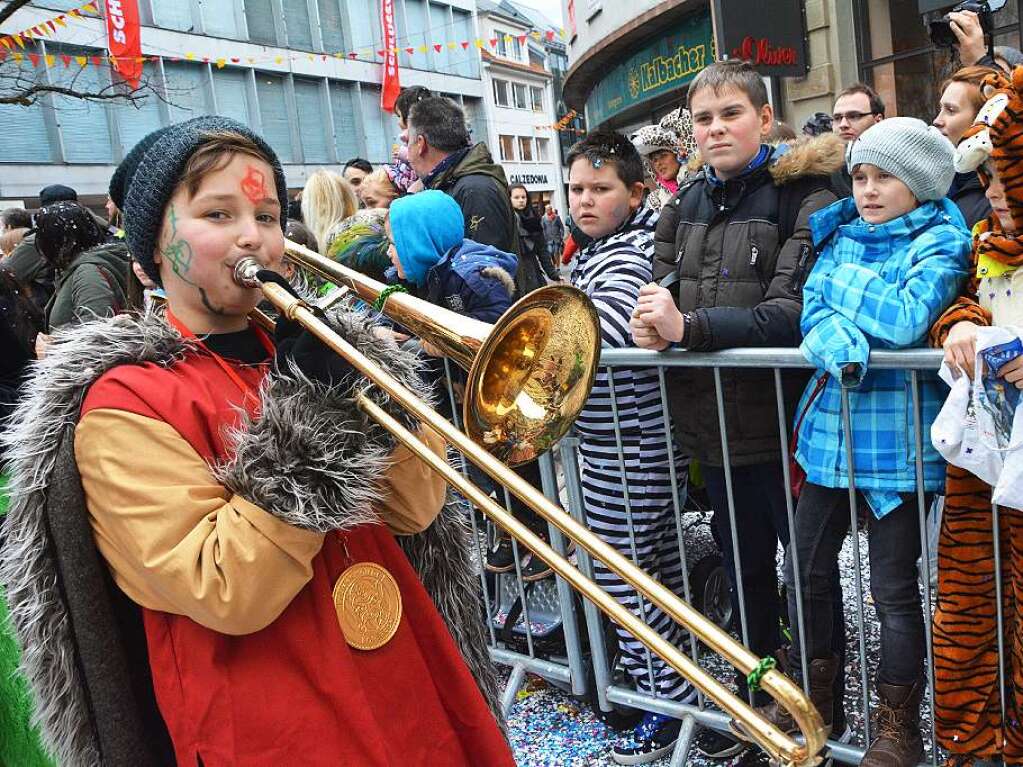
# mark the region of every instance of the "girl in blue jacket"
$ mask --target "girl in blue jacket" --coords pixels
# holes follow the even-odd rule
[[[926,347],[929,327],[958,294],[967,270],[970,239],[959,209],[944,197],[954,174],[952,144],[935,129],[914,118],[891,118],[869,128],[849,148],[846,159],[853,178],[853,195],[814,214],[809,220],[819,258],[804,288],[801,352],[818,370],[799,403],[795,457],[807,476],[796,508],[795,531],[785,566],[790,615],[797,615],[792,546],[798,558],[804,612],[805,648],[795,635],[791,667],[799,670],[801,653],[807,660],[811,698],[830,728],[833,707],[832,683],[838,664],[831,650],[832,571],[850,525],[848,489],[852,480],[866,509],[872,597],[881,623],[881,656],[878,670],[874,736],[861,765],[914,765],[924,757],[919,718],[926,639],[915,566],[921,550],[917,506],[916,427],[922,432],[923,489],[929,494],[941,490],[945,468],[926,435],[942,403],[935,374],[919,373],[920,425],[916,420],[910,372],[901,370],[870,370],[870,350]],[[787,714],[773,703],[763,713],[786,730],[793,727]],[[842,389],[848,394],[852,435],[843,432]],[[847,441],[851,436],[853,468],[847,466]]]

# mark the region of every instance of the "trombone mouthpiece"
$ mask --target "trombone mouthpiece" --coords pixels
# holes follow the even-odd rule
[[[256,260],[250,257],[245,257],[236,262],[233,272],[233,277],[236,283],[244,287],[255,288],[260,287],[261,283],[257,276],[257,272],[262,268]]]

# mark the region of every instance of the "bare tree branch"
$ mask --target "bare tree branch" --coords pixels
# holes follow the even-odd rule
[[[2,23],[12,16],[16,11],[25,6],[29,5],[30,0],[9,0],[9,2],[0,9],[0,23]]]
[[[36,103],[41,95],[48,93],[66,96],[84,101],[117,101],[139,107],[149,95],[146,88],[140,88],[129,91],[120,90],[113,87],[105,88],[100,91],[88,92],[60,86],[43,84],[35,84],[10,95],[0,95],[0,104],[14,104],[28,107]]]

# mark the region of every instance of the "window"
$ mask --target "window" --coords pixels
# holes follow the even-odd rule
[[[129,104],[121,104],[111,103],[111,108],[115,114],[122,149],[126,154],[138,141],[151,132],[161,127],[161,120],[159,102],[155,95],[148,95],[137,108]],[[143,81],[149,81],[155,85],[157,81],[156,65],[148,62],[143,65]]]
[[[282,163],[290,163],[294,161],[290,117],[288,112],[284,77],[263,72],[256,72],[256,88],[262,124],[262,135],[275,151]]]
[[[426,39],[428,29],[426,1],[422,0],[405,0],[405,20],[407,24],[407,39],[404,46],[417,48],[416,54],[408,57],[408,66],[418,69],[431,69],[434,62],[432,55],[432,49],[428,49],[429,54],[423,55],[417,50],[422,45],[431,45],[433,41]],[[401,18],[400,11],[397,17]]]
[[[338,160],[343,163],[350,159],[361,155],[359,133],[355,115],[354,86],[350,83],[331,81],[329,84],[335,134],[334,139]]]
[[[532,108],[534,112],[544,112],[543,91],[541,88],[531,86],[530,89]]]
[[[328,120],[324,113],[321,89],[321,81],[295,78],[294,82],[296,106],[304,163],[325,163],[330,161],[327,136]]]
[[[372,163],[379,164],[391,161],[393,144],[398,132],[396,118],[380,109],[380,88],[363,84],[361,88],[362,104],[362,117],[366,140],[366,150],[365,159]]]
[[[345,46],[342,31],[342,17],[339,0],[318,0],[319,22],[322,37],[323,49],[328,52],[336,53],[344,50]]]
[[[430,39],[426,41],[427,44],[442,43],[448,39],[447,31],[450,27],[448,6],[429,2],[429,19],[428,23]],[[442,72],[452,72],[451,61],[454,53],[446,44],[442,44],[440,52],[431,49],[429,54],[436,70]],[[456,50],[461,51],[460,47]]]
[[[536,146],[536,150],[537,160],[540,162],[550,162],[550,140],[546,138],[535,138]]]
[[[533,142],[531,137],[519,137],[518,140],[520,158],[522,162],[534,162],[533,151]]]
[[[500,147],[500,155],[502,161],[513,161],[516,159],[515,154],[515,137],[508,135],[499,135]]]
[[[232,38],[238,38],[239,34],[234,11],[234,0],[201,0],[201,11],[205,33],[210,36]]]
[[[530,48],[528,53],[529,63],[533,67],[546,70],[547,69],[545,59],[542,53]]]
[[[478,77],[480,56],[471,46],[468,51],[459,48],[452,61],[453,69],[452,74],[465,77]],[[476,31],[474,19],[472,13],[452,7],[452,28],[455,40],[474,40],[478,35]]]
[[[2,159],[5,162],[47,163],[56,161],[56,153],[46,128],[44,111],[39,104],[29,108],[11,104],[12,105],[0,105],[0,123],[3,127],[3,142]],[[24,75],[41,82],[43,69],[38,68],[33,70],[25,70]],[[30,42],[27,49],[34,53],[38,48]]]
[[[272,0],[245,0],[245,10],[249,39],[254,42],[277,45],[277,35],[274,23],[274,16],[272,8]],[[162,0],[158,4],[163,5]]]
[[[228,67],[228,68],[213,70],[213,81],[217,107],[217,114],[233,118],[245,124],[249,124],[248,95],[247,89],[248,85],[246,71],[241,69]]]
[[[520,109],[528,109],[527,96],[527,89],[525,85],[518,83],[513,83],[514,107]]]
[[[55,94],[53,101],[63,140],[65,160],[70,163],[113,163],[113,152],[106,105]],[[111,70],[107,67],[86,66],[80,69],[76,65],[68,68],[56,66],[50,68],[50,76],[54,85],[69,87],[82,91],[99,91],[111,85]],[[49,54],[86,55],[103,55],[101,51],[61,45],[47,45]]]
[[[288,43],[289,47],[305,50],[312,50],[311,27],[307,0],[283,0],[284,17]]]
[[[508,89],[509,83],[503,80],[495,79],[493,82],[495,103],[499,106],[508,107],[510,104]]]
[[[163,28],[189,32],[193,27],[190,0],[160,0],[153,3],[153,15],[156,26]]]
[[[495,38],[497,39],[497,44],[496,51],[499,56],[507,58],[508,56],[508,45],[506,41],[507,33],[503,31],[495,29],[493,33]]]

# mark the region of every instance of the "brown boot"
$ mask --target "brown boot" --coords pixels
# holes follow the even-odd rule
[[[820,713],[825,726],[826,733],[830,735],[833,715],[833,685],[835,676],[838,670],[838,657],[834,656],[829,659],[816,659],[811,661],[808,669],[810,677],[809,692],[810,700]],[[787,711],[775,701],[755,710],[768,721],[786,734],[793,734],[799,731],[798,725]],[[733,719],[728,723],[731,730],[741,740],[748,742],[753,740],[741,722]]]
[[[923,760],[923,744],[920,728],[920,708],[922,689],[920,682],[907,686],[890,685],[878,682],[877,689],[881,703],[874,712],[873,721],[875,737],[860,763],[861,767],[912,767]]]

